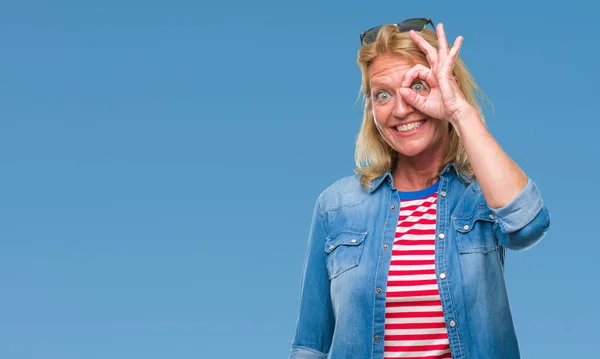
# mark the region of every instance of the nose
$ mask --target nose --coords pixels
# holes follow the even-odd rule
[[[393,115],[399,118],[405,118],[411,113],[415,111],[415,109],[406,102],[402,96],[398,95],[395,98],[394,108],[393,111]]]

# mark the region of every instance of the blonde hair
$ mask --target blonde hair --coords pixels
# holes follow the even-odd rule
[[[364,110],[362,124],[356,140],[355,162],[357,167],[354,172],[360,175],[361,186],[366,190],[372,180],[383,175],[394,166],[398,154],[381,136],[375,125],[371,105],[371,91],[368,71],[370,66],[378,55],[389,53],[396,53],[406,56],[409,60],[420,59],[427,63],[426,55],[410,38],[407,32],[400,33],[395,25],[385,25],[380,29],[376,39],[373,43],[363,45],[358,52],[357,62],[362,74],[362,82],[361,91],[364,98]],[[442,162],[437,173],[429,179],[428,184],[436,179],[447,164],[455,162],[456,170],[472,181],[475,177],[472,168],[462,143],[454,127],[450,125],[450,150]],[[476,97],[478,95],[483,96],[476,83],[458,55],[452,74],[457,77],[460,83],[460,89],[468,102],[480,113],[481,120],[485,123],[482,111]],[[437,36],[433,31],[426,28],[420,34],[425,40],[435,48],[438,49]]]

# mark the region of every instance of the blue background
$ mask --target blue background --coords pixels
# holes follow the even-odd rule
[[[319,193],[336,180],[353,172],[354,142],[361,122],[360,75],[356,62],[360,31],[373,26],[425,15],[445,24],[451,42],[458,34],[466,37],[461,55],[493,105],[486,110],[489,129],[511,157],[536,181],[552,214],[552,230],[540,244],[528,251],[508,253],[506,276],[516,327],[524,358],[590,357],[597,353],[597,324],[600,319],[597,254],[600,249],[596,212],[599,154],[598,128],[598,2],[578,1],[425,2],[387,1],[283,2],[111,1],[24,1],[0,4],[0,357],[9,359],[136,358],[284,358],[288,354],[297,316],[301,269],[313,205]]]

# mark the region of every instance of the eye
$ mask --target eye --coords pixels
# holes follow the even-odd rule
[[[391,97],[390,94],[385,91],[381,91],[377,93],[376,93],[375,97],[376,101],[380,102],[388,100]]]
[[[416,92],[423,92],[428,90],[429,89],[427,84],[423,81],[420,80],[415,82],[411,85],[411,89],[412,89]]]

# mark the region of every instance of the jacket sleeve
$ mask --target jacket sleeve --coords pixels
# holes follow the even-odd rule
[[[305,255],[300,286],[299,314],[298,316],[289,359],[326,359],[331,343],[334,327],[334,319],[330,294],[330,283],[326,264],[325,239],[327,235],[325,224],[325,214],[321,212],[320,195],[314,207],[308,238],[308,243]]]
[[[524,250],[530,248],[542,239],[548,231],[550,227],[550,214],[548,209],[544,206],[541,194],[536,185],[529,177],[527,184],[515,198],[509,203],[503,207],[497,208],[490,208],[492,214],[496,216],[497,220],[497,224],[495,227],[495,234],[500,245],[513,250]]]

